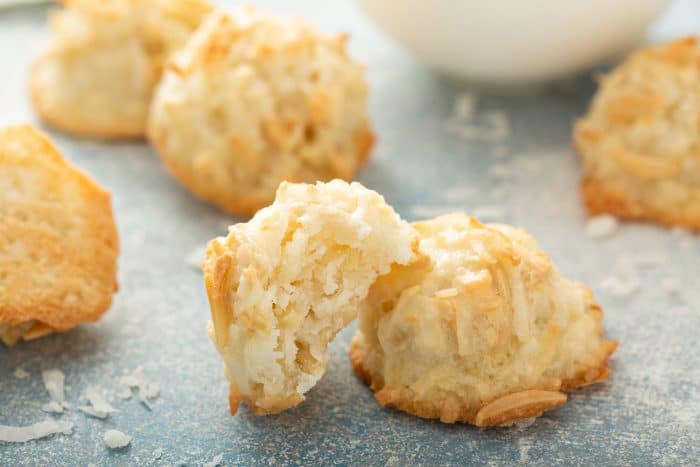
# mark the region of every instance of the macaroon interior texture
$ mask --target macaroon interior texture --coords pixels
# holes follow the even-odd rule
[[[225,373],[231,384],[230,403],[233,414],[242,399],[258,414],[274,413],[297,405],[322,376],[328,363],[327,346],[337,333],[356,317],[360,303],[377,277],[388,272],[393,264],[407,264],[413,257],[414,232],[377,193],[357,184],[334,181],[312,185],[281,183],[273,205],[258,212],[251,221],[232,226],[226,238],[218,238],[210,242],[203,268],[213,319],[209,332],[225,362]]]

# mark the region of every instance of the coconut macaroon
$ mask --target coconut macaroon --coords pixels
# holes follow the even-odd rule
[[[182,46],[201,20],[211,9],[208,3],[200,0],[63,0],[64,8],[50,15],[51,34],[47,50],[38,58],[31,72],[30,85],[34,105],[40,117],[53,127],[78,135],[102,138],[137,138],[144,137],[148,110],[154,88],[171,53]]]
[[[230,412],[234,414],[242,400],[258,415],[276,413],[299,404],[324,373],[329,359],[326,349],[336,334],[356,317],[360,303],[377,277],[390,271],[392,265],[407,264],[413,259],[416,232],[389,207],[380,195],[358,184],[335,181],[313,185],[283,183],[279,188],[273,205],[261,210],[248,222],[231,226],[227,237],[214,239],[208,246],[203,271],[213,319],[208,331],[225,363],[225,373],[230,383]]]
[[[601,337],[601,311],[586,286],[566,280],[526,232],[505,225],[483,224],[463,214],[452,214],[413,224],[419,236],[418,259],[407,266],[395,266],[390,274],[380,277],[372,287],[359,316],[359,328],[351,344],[350,355],[355,372],[371,386],[378,402],[426,418],[435,418],[447,423],[459,421],[484,426],[509,424],[518,419],[533,417],[566,401],[566,390],[606,379],[610,373],[606,361],[617,345]]]
[[[344,36],[326,37],[300,19],[277,17],[253,7],[243,7],[230,14],[219,11],[212,14],[170,64],[156,92],[149,121],[148,135],[171,174],[194,194],[233,214],[248,215],[271,202],[280,181],[304,182],[327,181],[334,178],[351,179],[368,155],[373,139],[366,114],[367,92],[363,68],[347,55]]]
[[[649,220],[668,225],[677,225],[696,230],[700,230],[700,47],[696,38],[691,37],[644,49],[635,53],[603,79],[587,114],[576,124],[573,137],[574,144],[583,160],[585,175],[582,187],[584,201],[590,214],[609,213],[621,218]]]
[[[116,275],[118,248],[118,236],[112,213],[109,194],[88,176],[65,161],[48,139],[29,125],[0,128],[0,340],[11,346],[21,338],[33,339],[55,331],[66,331],[82,323],[96,321],[109,307],[117,287]]]

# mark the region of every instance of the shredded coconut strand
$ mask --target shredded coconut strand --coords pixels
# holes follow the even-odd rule
[[[32,425],[20,427],[0,425],[0,441],[16,443],[22,443],[33,440],[44,438],[56,434],[72,434],[73,423],[48,419]]]
[[[104,437],[104,441],[110,449],[116,449],[125,447],[130,444],[132,438],[121,431],[112,429],[105,432]]]
[[[49,403],[43,405],[42,410],[46,412],[59,413],[63,413],[65,409],[71,408],[65,401],[65,391],[64,393],[65,376],[62,371],[55,369],[42,371],[42,378],[47,391],[51,399]]]
[[[98,418],[104,419],[111,413],[117,412],[117,410],[108,403],[96,388],[92,386],[88,386],[85,390],[84,397],[90,402],[90,406],[82,406],[78,408],[88,415]]]
[[[636,292],[640,289],[640,281],[635,271],[627,270],[627,271],[619,270],[608,276],[601,282],[601,288],[608,293],[614,296],[621,297],[626,297]]]

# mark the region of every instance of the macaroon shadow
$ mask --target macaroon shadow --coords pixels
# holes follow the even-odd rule
[[[3,358],[10,368],[20,367],[27,362],[32,362],[38,360],[42,361],[42,367],[60,366],[67,360],[75,360],[93,355],[110,347],[111,334],[105,329],[89,324],[84,324],[65,332],[55,333],[30,341],[21,340],[14,346],[5,348]]]

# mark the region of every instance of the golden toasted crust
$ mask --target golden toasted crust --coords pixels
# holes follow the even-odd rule
[[[116,265],[118,250],[118,236],[110,204],[110,195],[86,174],[67,163],[46,137],[27,124],[0,129],[0,254],[0,324],[23,329],[23,337],[30,339],[40,337],[52,331],[65,331],[81,323],[96,321],[110,306],[113,293],[117,290]],[[29,329],[22,328],[26,323],[32,323]]]
[[[573,135],[573,143],[584,165],[583,198],[589,214],[609,213],[625,219],[648,220],[671,226],[681,226],[700,231],[700,105],[700,49],[697,38],[689,37],[658,46],[649,47],[635,53],[603,79],[586,115],[576,123]]]
[[[555,379],[548,381],[540,387],[527,388],[503,394],[473,407],[465,406],[456,398],[446,398],[429,402],[415,397],[411,390],[383,389],[375,393],[375,398],[381,406],[392,407],[426,419],[438,419],[444,423],[462,422],[482,426],[497,426],[508,425],[518,420],[539,416],[545,411],[558,407],[566,402],[566,394],[562,392],[605,381],[611,374],[607,360],[617,347],[617,342],[608,341],[608,354],[598,367],[588,369],[572,378],[563,381]],[[362,334],[358,332],[353,338],[348,350],[352,368],[358,377],[373,389],[380,386],[381,382],[374,382],[364,365],[365,353]],[[506,409],[498,410],[492,405],[498,402],[504,403],[514,396],[529,397],[526,404],[517,404],[514,411],[512,403],[505,405]],[[537,396],[543,395],[532,391],[546,392],[542,401]]]
[[[581,187],[582,196],[589,216],[607,213],[611,214],[621,219],[658,222],[669,227],[678,226],[700,232],[700,206],[687,206],[683,208],[677,208],[661,209],[646,203],[640,198],[631,196],[622,189],[607,185],[602,181],[588,178],[583,180]]]
[[[350,181],[368,157],[374,140],[366,114],[367,89],[362,67],[347,56],[344,37],[326,37],[308,24],[293,18],[281,18],[253,7],[247,7],[230,14],[222,11],[211,14],[183,49],[170,62],[154,97],[148,124],[148,136],[171,175],[198,197],[234,214],[249,215],[272,202],[276,188],[282,181],[310,183],[338,178]]]
[[[165,167],[170,174],[174,178],[199,199],[206,202],[210,202],[232,215],[248,217],[253,215],[260,209],[270,204],[271,200],[268,195],[248,195],[240,197],[233,197],[226,193],[215,189],[210,185],[202,184],[198,177],[197,170],[189,170],[181,165],[178,159],[169,155],[161,138],[153,137],[149,141],[160,156]],[[362,151],[359,155],[359,169],[366,163],[375,140],[374,134],[368,130],[359,136],[365,141],[361,146]],[[346,181],[352,181],[352,176],[339,178]],[[297,182],[293,176],[284,181]]]
[[[534,417],[566,402],[564,391],[606,380],[609,376],[608,360],[618,343],[602,339],[601,310],[586,286],[566,281],[526,233],[504,226],[486,226],[464,216],[451,215],[413,225],[422,236],[419,251],[424,256],[408,267],[395,268],[374,285],[360,314],[360,326],[348,350],[354,372],[373,389],[380,405],[394,407],[420,417],[438,419],[446,423],[463,422],[483,426],[510,424],[519,419]]]
[[[190,33],[212,8],[204,0],[106,0],[99,2],[74,0],[63,2],[64,8],[53,13],[49,22],[52,32],[48,48],[37,58],[30,72],[29,85],[32,101],[39,116],[49,125],[66,132],[90,138],[113,139],[130,139],[143,138],[152,91],[160,76],[166,60],[173,51],[183,45]]]

